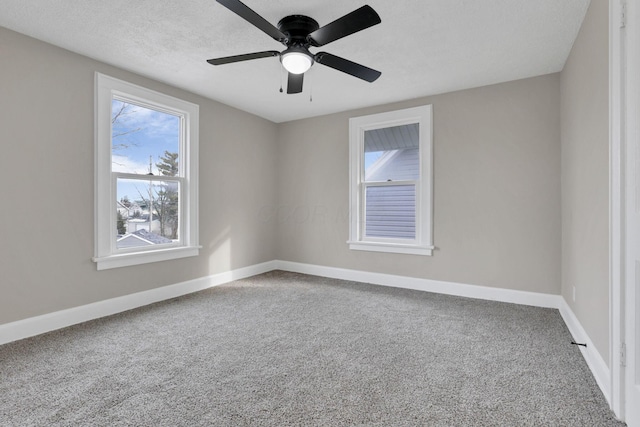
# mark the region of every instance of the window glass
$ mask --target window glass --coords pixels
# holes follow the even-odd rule
[[[144,175],[150,177],[145,180],[117,177],[116,198],[117,213],[115,219],[117,232],[115,236],[117,249],[174,243],[179,241],[179,217],[178,182],[154,180],[154,176],[178,177],[180,171],[179,160],[181,143],[180,116],[141,106],[124,99],[114,98],[111,105],[112,172],[118,173]],[[127,209],[128,203],[134,209]]]
[[[384,182],[389,184],[382,186],[366,186],[364,195],[365,199],[365,212],[364,216],[365,232],[365,239],[374,237],[415,240],[416,236],[416,184],[406,181],[417,181],[420,177],[419,138],[419,123],[412,123],[407,125],[383,127],[365,131],[363,148],[364,168],[364,182]],[[397,181],[398,185],[390,184]]]

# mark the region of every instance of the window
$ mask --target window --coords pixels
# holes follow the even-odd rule
[[[198,119],[199,109],[197,105],[96,73],[95,148],[95,261],[99,270],[198,255],[197,190]]]
[[[432,255],[432,107],[429,105],[397,111],[354,118],[350,119],[350,238],[348,242],[350,249],[358,250],[427,255]]]

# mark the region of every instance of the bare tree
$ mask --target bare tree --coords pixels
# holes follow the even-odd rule
[[[136,190],[140,198],[140,205],[146,207],[149,212],[149,227],[151,232],[151,219],[157,219],[159,222],[161,236],[174,240],[178,238],[179,212],[179,198],[177,185],[174,181],[166,182],[156,181],[149,181],[149,187],[148,191],[141,191],[136,185]],[[172,177],[178,175],[178,153],[173,153],[165,151],[164,156],[160,157],[160,162],[155,164],[163,176]]]
[[[119,131],[112,134],[112,139],[121,137],[138,132],[143,129],[140,127],[132,129],[121,129],[120,123],[127,115],[136,113],[135,105],[122,102],[119,109],[116,111],[112,111],[112,117],[111,122],[112,126],[112,130],[117,129]],[[134,142],[125,142],[117,144],[112,144],[112,151],[122,150],[128,148],[128,147],[138,145]]]

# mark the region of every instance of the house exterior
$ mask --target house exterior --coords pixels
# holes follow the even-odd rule
[[[149,214],[144,214],[139,217],[126,219],[126,229],[127,233],[133,233],[140,230],[144,230],[160,234],[160,221],[156,219],[149,221]]]
[[[142,215],[143,211],[142,207],[136,202],[133,201],[123,200],[117,202],[117,211],[124,219],[138,217],[136,216]]]
[[[159,234],[161,229],[161,222],[155,217],[150,221],[150,215],[147,206],[141,206],[138,202],[125,200],[127,201],[118,201],[116,205],[118,214],[120,214],[125,223],[125,227],[126,233],[134,233],[139,230],[144,230]],[[172,229],[169,224],[164,224],[165,235],[171,235]]]

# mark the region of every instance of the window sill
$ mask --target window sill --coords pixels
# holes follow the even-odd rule
[[[190,247],[182,247],[140,252],[122,254],[118,254],[101,257],[95,257],[91,259],[97,264],[97,270],[102,270],[142,264],[169,260],[195,256],[199,254],[200,245]]]
[[[425,246],[409,245],[393,243],[368,242],[356,241],[348,241],[349,249],[354,250],[378,252],[382,252],[406,254],[432,256],[434,247],[432,246]]]

